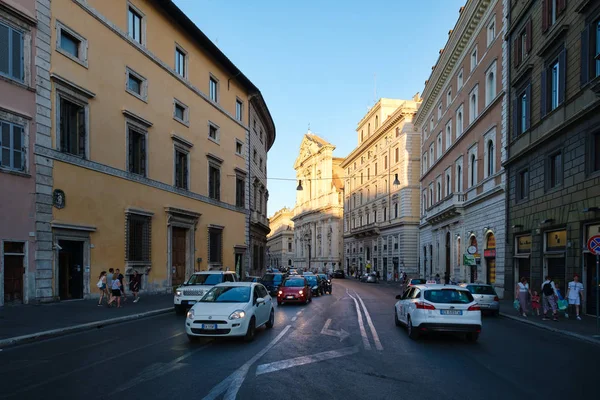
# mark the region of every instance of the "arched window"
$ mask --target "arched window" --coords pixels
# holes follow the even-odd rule
[[[494,171],[494,145],[492,140],[489,140],[487,146],[488,159],[487,168],[488,169],[487,174],[489,176],[493,175]]]
[[[423,195],[423,203],[422,214],[426,214],[425,213],[427,206],[427,196],[425,192]]]
[[[377,117],[376,115],[375,120],[375,130],[378,129],[379,125],[378,115]]]
[[[470,184],[472,187],[475,183],[476,182],[475,167],[476,158],[474,154],[472,154],[471,157],[471,163],[470,180]]]
[[[462,192],[462,168],[459,164],[459,166],[457,166],[457,173],[456,177],[457,181],[457,192]]]

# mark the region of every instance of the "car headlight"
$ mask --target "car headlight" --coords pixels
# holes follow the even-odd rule
[[[303,293],[303,290],[300,290],[299,293],[299,295],[303,295],[304,291]]]
[[[282,295],[283,293],[280,289],[278,292],[279,295]]]
[[[331,283],[331,280],[327,280],[327,283]]]
[[[182,291],[180,290],[176,290],[175,295],[178,297],[182,295]]]
[[[189,310],[187,314],[187,318],[189,319],[193,319],[195,315],[194,310],[193,308]]]
[[[245,316],[245,312],[241,310],[237,310],[232,313],[231,314],[228,318],[231,320],[244,318]]]

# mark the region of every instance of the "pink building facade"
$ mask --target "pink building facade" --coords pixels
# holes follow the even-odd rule
[[[11,303],[28,303],[36,298],[36,272],[35,262],[36,242],[35,227],[36,169],[34,161],[34,148],[37,129],[36,124],[36,42],[38,19],[36,12],[36,0],[0,0],[0,306]]]

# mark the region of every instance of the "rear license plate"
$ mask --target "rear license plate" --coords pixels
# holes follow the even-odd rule
[[[462,310],[440,310],[441,315],[462,315]]]
[[[294,296],[290,295],[286,296],[287,299],[294,299]]]
[[[202,324],[202,329],[211,330],[215,330],[216,328],[216,324]]]

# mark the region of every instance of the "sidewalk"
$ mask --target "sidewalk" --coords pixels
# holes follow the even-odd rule
[[[529,313],[527,318],[521,316],[513,306],[513,299],[504,299],[500,301],[500,315],[520,322],[529,324],[534,326],[577,338],[591,343],[600,344],[600,331],[596,326],[596,318],[592,316],[586,315],[581,315],[582,321],[576,320],[574,314],[569,315],[570,319],[566,319],[563,311],[559,311],[558,317],[559,321],[543,321],[541,316],[534,316]],[[540,314],[544,311],[540,309]]]
[[[0,349],[9,346],[67,334],[154,315],[173,311],[173,294],[142,295],[138,303],[134,303],[130,296],[121,308],[108,308],[105,304],[101,307],[97,306],[99,300],[78,300],[36,305],[6,305],[0,308]]]

